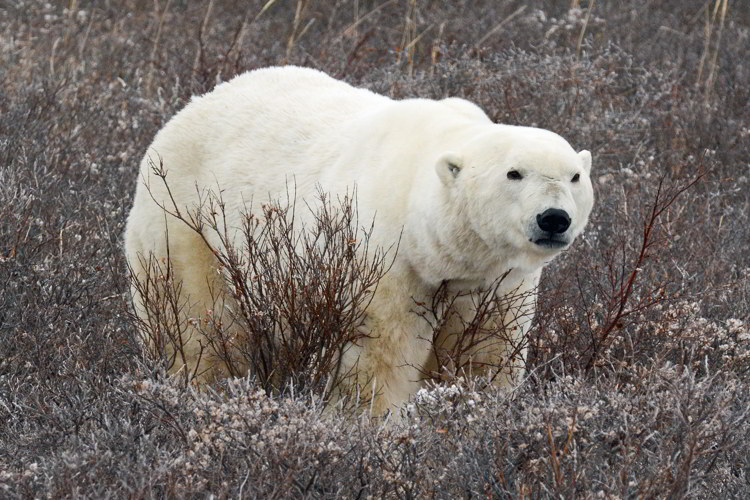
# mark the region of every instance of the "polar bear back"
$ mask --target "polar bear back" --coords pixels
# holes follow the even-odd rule
[[[258,165],[263,165],[262,172],[268,173],[274,170],[274,164],[282,164],[287,175],[290,165],[313,165],[305,157],[322,132],[334,135],[348,120],[393,101],[367,90],[355,88],[316,70],[289,66],[281,68],[266,68],[246,73],[220,85],[209,94],[195,98],[165,126],[152,144],[151,150],[165,159],[173,153],[180,163],[167,165],[167,169],[180,169],[180,176],[191,173],[197,176],[211,172],[223,179],[244,180],[244,175],[251,173],[257,177],[250,184],[257,184]],[[230,172],[216,173],[217,169],[230,168]],[[209,179],[196,179],[202,184]]]
[[[369,220],[378,214],[381,228],[393,229],[382,237],[388,239],[403,226],[412,184],[417,177],[420,184],[431,182],[433,157],[450,143],[463,141],[491,123],[482,110],[468,101],[454,98],[438,101],[423,99],[396,100],[344,83],[314,69],[286,66],[251,71],[220,85],[208,94],[195,98],[158,133],[141,166],[142,178],[149,178],[152,164],[163,162],[170,188],[188,208],[200,204],[198,192],[208,190],[226,195],[228,212],[236,216],[261,203],[284,200],[291,191],[294,198],[313,202],[319,187],[334,197],[349,193],[356,187],[362,220]],[[152,196],[161,201],[169,201],[167,193],[152,182],[152,192],[147,194],[140,188],[136,196]],[[230,223],[234,226],[241,226],[239,219]]]

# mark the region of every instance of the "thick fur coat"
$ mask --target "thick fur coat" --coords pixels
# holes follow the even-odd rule
[[[443,282],[453,291],[472,291],[508,272],[497,293],[534,291],[544,265],[573,242],[586,225],[594,201],[590,179],[591,155],[586,151],[576,153],[562,137],[542,129],[495,124],[475,105],[459,98],[394,100],[338,81],[318,71],[296,67],[275,67],[248,72],[193,100],[159,132],[144,157],[125,235],[126,256],[137,277],[143,277],[143,257],[169,258],[191,301],[183,314],[197,319],[216,307],[212,290],[223,286],[214,255],[197,233],[164,212],[158,204],[170,204],[169,194],[151,173],[151,164],[163,162],[173,200],[187,211],[197,207],[201,190],[221,191],[228,227],[239,231],[249,200],[285,199],[292,178],[296,200],[315,204],[319,188],[335,197],[355,190],[360,221],[375,220],[370,243],[387,249],[400,242],[394,264],[380,283],[366,313],[367,338],[346,350],[342,365],[356,369],[359,383],[373,381],[378,395],[373,405],[379,413],[399,406],[418,390],[426,372],[436,369],[429,325],[413,311],[415,302],[428,301]],[[201,336],[194,335],[185,340],[188,354],[184,364],[209,378],[222,375],[223,369],[214,357],[204,355],[196,368]],[[517,337],[525,335],[536,303],[530,294],[507,311]],[[491,362],[509,354],[500,346],[471,353],[478,362]],[[512,366],[497,379],[505,385],[520,371]],[[440,338],[449,339],[459,325],[448,321]],[[138,292],[133,293],[137,312],[144,315]],[[221,250],[221,242],[207,233],[211,245]],[[470,301],[464,301],[465,315],[472,315]]]

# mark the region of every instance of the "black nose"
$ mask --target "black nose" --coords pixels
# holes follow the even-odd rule
[[[556,234],[563,233],[569,228],[571,220],[566,211],[558,209],[547,209],[542,213],[537,215],[537,223],[540,229],[547,232]]]

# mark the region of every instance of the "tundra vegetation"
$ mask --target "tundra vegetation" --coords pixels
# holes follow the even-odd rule
[[[20,0],[0,4],[0,491],[5,498],[213,497],[288,498],[626,498],[740,498],[750,496],[750,104],[750,3],[721,0],[642,2],[589,1],[267,0],[132,0],[47,2]],[[352,260],[351,245],[367,245],[366,236],[351,233],[357,206],[332,200],[299,246],[284,204],[263,211],[267,226],[253,261],[277,273],[257,284],[245,279],[249,261],[229,253],[224,257],[238,296],[246,298],[247,312],[237,314],[250,346],[239,363],[257,367],[255,378],[227,379],[197,386],[189,374],[165,375],[176,352],[142,344],[132,310],[121,238],[141,156],[158,129],[193,96],[248,69],[277,64],[311,65],[349,82],[396,98],[460,96],[478,103],[495,121],[548,128],[594,154],[593,180],[598,201],[585,235],[543,272],[537,317],[526,341],[528,375],[513,391],[497,391],[464,368],[461,355],[482,331],[481,322],[466,319],[466,337],[438,354],[442,365],[397,423],[340,415],[325,406],[336,345],[357,337],[358,312],[342,302],[367,304],[366,290],[389,265],[386,249],[369,249],[372,260]],[[155,262],[153,312],[166,318],[154,338],[176,334],[168,315],[180,306],[179,283],[169,283],[169,263]],[[432,304],[415,304],[415,313],[438,326],[452,297],[442,290]],[[286,345],[263,340],[275,325],[286,325],[293,334]],[[221,353],[222,322],[206,322]],[[487,299],[479,310],[490,316],[501,305]],[[331,241],[331,255],[321,254],[317,241]],[[258,286],[271,301],[258,302]]]

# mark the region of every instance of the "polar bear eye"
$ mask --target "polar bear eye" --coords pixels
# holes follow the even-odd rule
[[[516,170],[512,170],[507,173],[507,178],[513,180],[521,180],[523,177],[521,173]]]
[[[577,173],[576,173],[571,180],[571,182],[575,183],[579,181],[580,177],[581,176]]]

